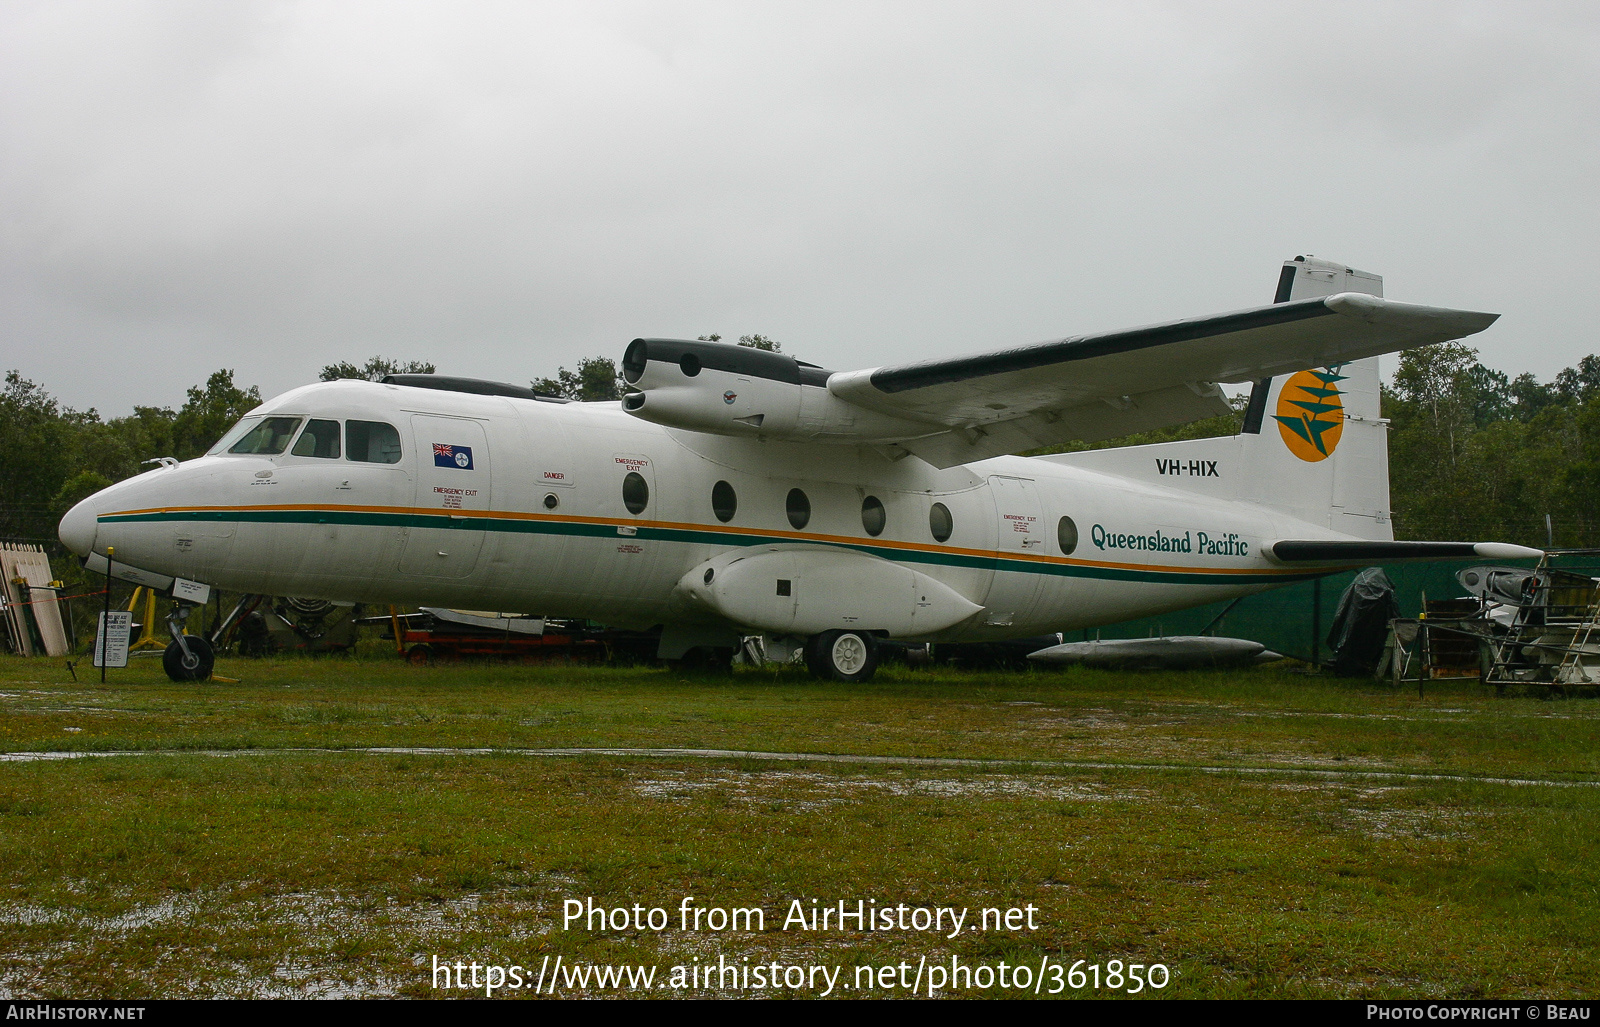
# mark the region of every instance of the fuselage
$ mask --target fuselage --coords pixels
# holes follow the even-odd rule
[[[1238,596],[1334,570],[1284,567],[1268,558],[1264,543],[1281,538],[1341,537],[1275,510],[1038,458],[1002,457],[942,470],[865,446],[766,442],[670,429],[631,417],[616,404],[560,404],[345,380],[309,386],[276,397],[251,415],[294,419],[281,453],[217,453],[128,479],[86,500],[63,520],[62,538],[81,554],[114,546],[118,562],[232,591],[524,612],[644,628],[705,615],[685,607],[679,585],[689,571],[727,551],[755,547],[816,547],[848,550],[917,570],[983,609],[963,622],[920,637],[992,640],[1104,624]]]

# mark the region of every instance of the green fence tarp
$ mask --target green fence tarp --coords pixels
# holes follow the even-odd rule
[[[1066,641],[1205,634],[1254,640],[1281,654],[1310,662],[1327,662],[1333,657],[1325,641],[1340,597],[1357,572],[1351,571],[1246,597],[1230,608],[1226,601],[1164,615],[1067,633]],[[1471,559],[1382,565],[1395,587],[1395,596],[1404,618],[1419,615],[1424,595],[1433,600],[1467,595],[1455,577],[1456,572],[1476,564]],[[1537,561],[1508,561],[1497,565],[1533,567]]]

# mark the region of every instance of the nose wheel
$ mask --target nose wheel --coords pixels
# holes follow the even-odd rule
[[[209,642],[202,636],[184,635],[181,641],[175,640],[166,647],[162,658],[163,667],[170,679],[177,682],[202,681],[210,679],[214,665],[214,652]]]
[[[805,646],[805,657],[808,669],[815,678],[845,682],[860,682],[870,680],[876,671],[878,656],[873,636],[864,632],[848,630],[834,630],[812,636]]]
[[[185,633],[184,626],[192,607],[185,603],[175,603],[173,609],[168,618],[168,626],[173,639],[163,652],[163,668],[170,679],[176,682],[203,681],[211,677],[214,666],[214,651],[209,641],[204,637]]]

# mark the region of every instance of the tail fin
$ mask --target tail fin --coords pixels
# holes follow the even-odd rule
[[[1258,495],[1243,497],[1292,512],[1299,518],[1368,540],[1392,540],[1389,500],[1387,425],[1381,418],[1378,358],[1369,358],[1329,368],[1313,369],[1255,384],[1245,417],[1243,458]],[[1282,265],[1275,303],[1349,292],[1383,296],[1383,278],[1315,257],[1298,257]]]
[[[1300,520],[1361,539],[1391,541],[1386,423],[1380,417],[1378,359],[1371,358],[1257,382],[1252,389],[1241,435],[1063,455],[1048,459],[1278,509]],[[1284,262],[1274,302],[1353,292],[1382,296],[1382,278],[1310,256]],[[1194,466],[1213,472],[1195,475]]]

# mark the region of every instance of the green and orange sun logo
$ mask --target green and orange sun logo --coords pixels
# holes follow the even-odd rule
[[[1274,419],[1279,422],[1281,435],[1290,452],[1304,461],[1313,462],[1325,459],[1334,452],[1342,434],[1344,411],[1340,399],[1342,393],[1335,384],[1346,379],[1335,367],[1302,371],[1291,376],[1281,390]]]

